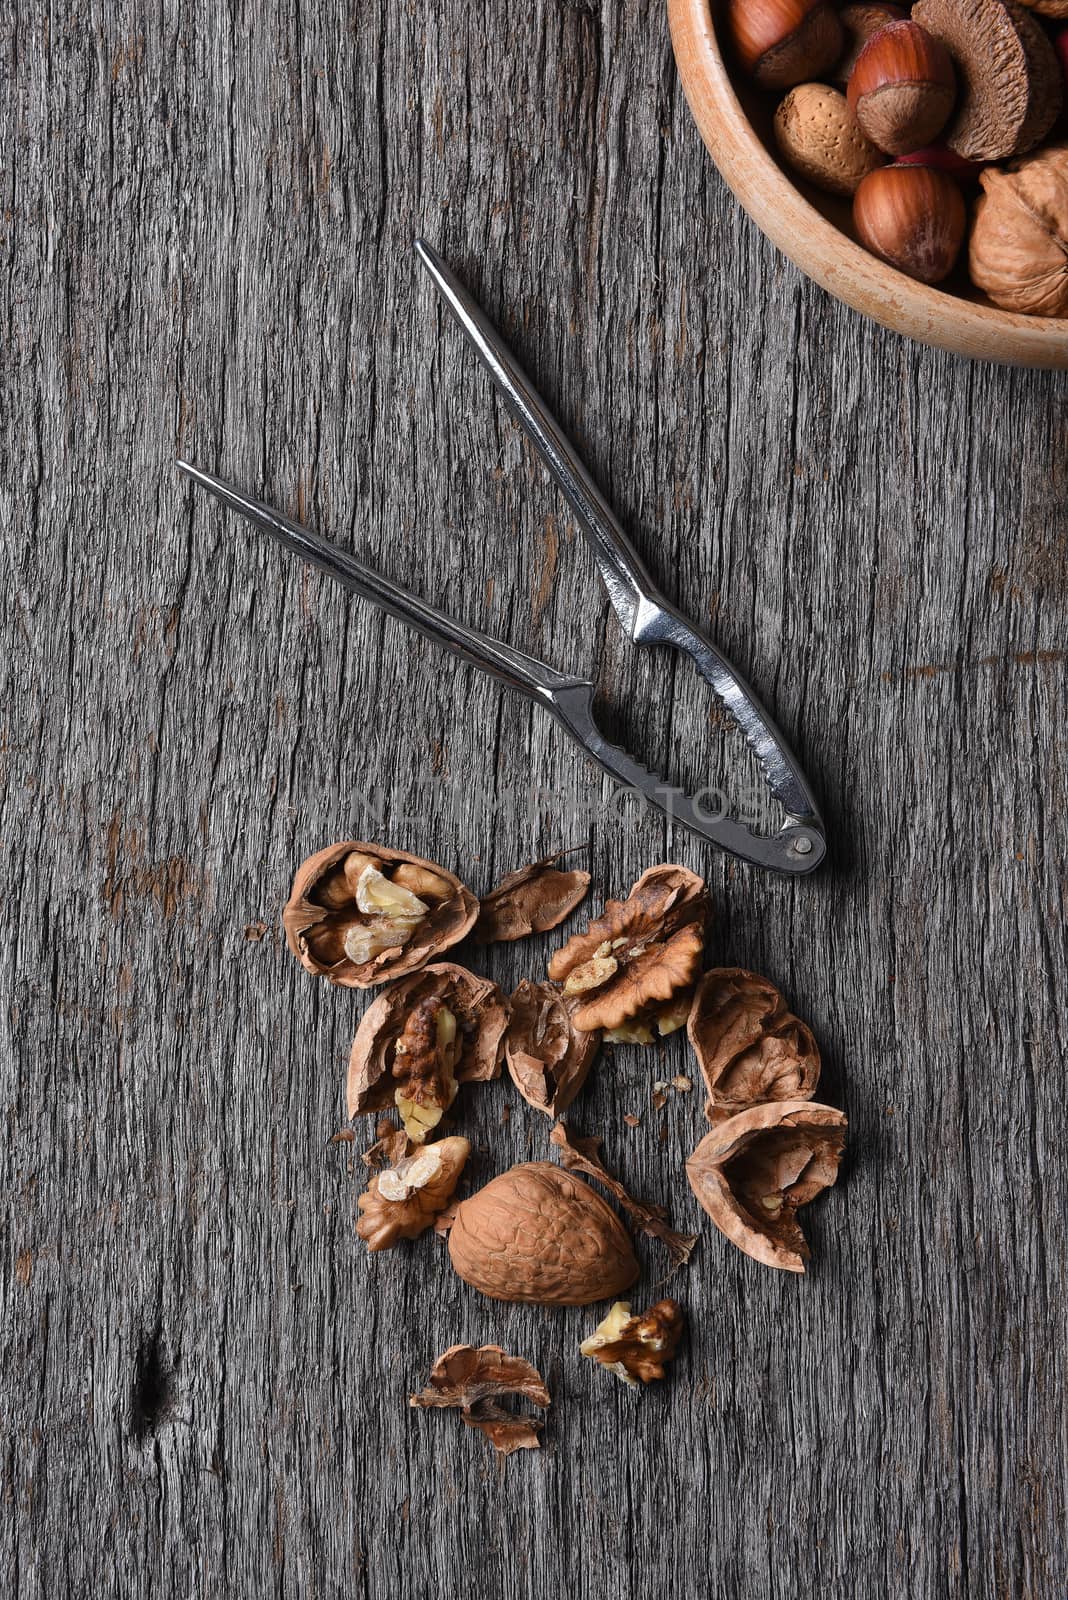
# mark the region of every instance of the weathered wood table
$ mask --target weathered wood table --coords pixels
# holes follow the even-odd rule
[[[688,1595],[754,1600],[1063,1596],[1065,1583],[1066,1021],[1066,383],[1062,377],[969,365],[869,327],[799,278],[741,216],[703,152],[678,89],[660,4],[268,4],[30,7],[3,20],[3,637],[0,733],[4,1115],[3,1592],[11,1597]],[[716,899],[712,960],[756,966],[779,982],[825,1046],[824,1095],[851,1116],[850,1170],[806,1218],[815,1258],[806,1279],[760,1270],[707,1226],[690,1269],[672,1281],[691,1318],[691,1340],[670,1381],[635,1395],[576,1356],[594,1316],[494,1306],[456,1281],[438,1239],[369,1259],[353,1231],[361,1146],[327,1144],[343,1123],[342,1068],[364,998],[309,979],[283,948],[278,923],[293,867],[314,847],[346,834],[386,838],[457,868],[478,889],[550,845],[587,843],[598,898],[665,857],[705,871]],[[673,599],[703,619],[775,707],[825,796],[833,859],[813,880],[790,882],[749,871],[626,809],[544,717],[286,559],[177,479],[176,452],[261,489],[411,588],[558,666],[597,674],[614,734],[687,781],[722,774],[745,795],[754,773],[687,668],[625,647],[564,508],[415,270],[409,243],[420,231],[434,240],[511,333]],[[698,1222],[680,1167],[704,1126],[697,1092],[652,1109],[651,1083],[687,1065],[681,1041],[606,1058],[573,1116],[635,1190]],[[456,1416],[407,1409],[437,1352],[454,1340],[497,1341],[539,1364],[555,1392],[543,1449],[498,1465]],[[475,1181],[547,1148],[548,1125],[503,1082],[464,1094]],[[545,962],[553,936],[471,957],[505,986]]]

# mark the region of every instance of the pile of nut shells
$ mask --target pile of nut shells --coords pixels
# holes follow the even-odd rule
[[[919,0],[910,8],[883,0],[837,7],[828,0],[726,0],[726,27],[739,65],[759,87],[784,94],[774,114],[774,135],[785,161],[806,180],[827,192],[851,198],[856,237],[875,255],[918,280],[933,284],[948,278],[963,255],[973,285],[1003,309],[1043,316],[1068,315],[1068,147],[1063,115],[1068,58],[1068,0]]]
[[[796,1212],[836,1180],[845,1134],[844,1113],[813,1101],[821,1069],[817,1041],[770,981],[743,969],[704,969],[709,900],[704,880],[681,865],[656,865],[551,955],[546,974],[524,979],[509,998],[491,980],[446,957],[463,941],[478,946],[557,928],[588,894],[591,876],[552,857],[514,871],[480,899],[446,868],[381,844],[346,840],[314,854],[298,871],[283,917],[288,946],[308,971],[343,987],[379,990],[359,1023],[350,1053],[347,1088],[349,1118],[378,1114],[375,1138],[362,1157],[370,1176],[358,1203],[357,1233],[377,1253],[430,1231],[447,1235],[450,1262],[461,1279],[491,1299],[549,1306],[615,1302],[580,1350],[629,1384],[661,1379],[680,1342],[685,1322],[678,1302],[665,1298],[638,1315],[622,1297],[641,1275],[630,1235],[616,1211],[588,1180],[607,1190],[636,1228],[663,1243],[675,1268],[687,1262],[697,1239],[672,1229],[665,1207],[632,1197],[601,1161],[599,1139],[574,1135],[560,1116],[578,1097],[604,1044],[648,1046],[684,1030],[705,1084],[708,1131],[679,1170],[721,1233],[757,1262],[802,1273],[808,1252]],[[442,1354],[413,1406],[454,1406],[503,1453],[537,1445],[540,1421],[504,1410],[500,1397],[518,1394],[546,1406],[549,1396],[537,1371],[494,1346],[455,1346]],[[463,1199],[456,1196],[472,1146],[454,1129],[462,1087],[498,1078],[505,1067],[522,1099],[551,1120],[548,1148],[560,1158],[515,1164]],[[692,1079],[679,1072],[671,1082],[678,1092],[691,1089]],[[672,1085],[654,1082],[654,1103],[662,1104]]]

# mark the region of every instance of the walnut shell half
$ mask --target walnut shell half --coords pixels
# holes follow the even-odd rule
[[[552,1164],[539,1162],[519,1165],[495,1179],[458,1206],[449,1236],[450,1259],[457,1274],[473,1287],[495,1300],[540,1304],[581,1305],[618,1296],[637,1280],[639,1268],[627,1233],[611,1208],[582,1180]]]
[[[688,1034],[707,1089],[706,1116],[713,1125],[754,1104],[776,1101],[809,1099],[814,1094],[820,1074],[820,1051],[810,1028],[788,1010],[781,994],[768,979],[741,968],[709,969],[697,986],[687,1025]]]
[[[289,948],[307,970],[343,987],[368,988],[420,969],[462,939],[476,923],[479,902],[459,879],[435,864],[408,853],[361,841],[344,841],[321,850],[304,862],[297,872],[282,919]]]
[[[972,280],[998,305],[1013,312],[1059,317],[1068,315],[1068,146],[1060,145],[1046,148],[1003,169],[987,168],[979,178],[984,192],[977,201],[969,247],[969,269]]]
[[[565,994],[581,996],[582,1003],[574,1013],[574,1026],[581,1031],[624,1029],[630,1042],[652,1043],[652,1024],[664,1022],[664,1032],[686,1020],[678,1003],[698,977],[702,958],[708,903],[704,880],[683,867],[665,864],[648,869],[632,888],[626,901],[609,900],[601,917],[592,921],[584,934],[576,934],[549,961],[549,978],[563,983]]]
[[[564,995],[558,985],[522,980],[510,999],[510,1018],[504,1039],[505,1062],[516,1088],[527,1103],[554,1118],[573,1102],[585,1082],[602,1042],[599,1031],[581,1032],[574,1027],[573,1014],[581,1003],[577,998]]]
[[[697,1199],[716,1225],[740,1250],[768,1266],[803,1274],[810,1252],[796,1219],[796,1211],[836,1181],[848,1119],[835,1108],[800,1100],[755,1106],[727,1120],[704,1137],[686,1163],[687,1178]]]
[[[450,1105],[461,1082],[489,1080],[499,1075],[508,1010],[503,996],[495,984],[452,963],[437,963],[396,982],[378,996],[362,1018],[350,1052],[347,1091],[349,1117],[397,1106],[412,1142],[422,1142]]]

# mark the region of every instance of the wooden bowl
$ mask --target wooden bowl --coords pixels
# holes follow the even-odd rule
[[[854,241],[849,206],[786,174],[776,158],[771,123],[778,98],[733,81],[724,62],[708,0],[668,0],[669,26],[681,81],[700,134],[729,188],[768,238],[805,273],[848,305],[892,329],[927,344],[973,358],[1033,367],[1068,368],[1068,321],[1010,313],[996,308],[969,284],[962,270],[941,288],[928,287],[887,266]]]

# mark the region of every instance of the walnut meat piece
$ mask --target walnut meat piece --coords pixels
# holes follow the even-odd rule
[[[806,1024],[789,1012],[779,991],[768,979],[744,969],[728,968],[708,970],[697,986],[686,1029],[707,1088],[706,1116],[714,1124],[756,1103],[812,1098],[818,1082],[821,1062],[818,1045]]]
[[[459,1277],[490,1298],[508,1302],[580,1306],[619,1295],[637,1280],[639,1269],[628,1235],[613,1210],[580,1179],[548,1163],[535,1162],[514,1167],[459,1204],[449,1235],[450,1260]]]
[[[553,1118],[572,1103],[584,1084],[600,1046],[599,1032],[581,1032],[574,1027],[573,1016],[580,1003],[576,997],[564,995],[558,985],[522,980],[510,1000],[510,1019],[504,1038],[505,1061],[514,1084],[525,1101]]]
[[[1044,316],[1068,317],[1068,145],[1049,147],[1002,170],[988,168],[979,176],[983,192],[976,205],[969,247],[970,278],[1000,307],[1015,312]]]
[[[487,1080],[499,1074],[508,1007],[495,984],[451,963],[438,963],[398,981],[378,996],[361,1020],[350,1053],[347,1094],[349,1117],[394,1107],[400,1112],[408,1136],[416,1143],[422,1142],[452,1104],[460,1083]]]
[[[473,937],[478,944],[515,941],[533,933],[551,930],[565,920],[587,894],[591,879],[587,871],[565,871],[557,868],[562,854],[555,854],[507,875],[482,899]]]
[[[582,1003],[574,1013],[574,1026],[581,1031],[606,1030],[606,1037],[642,1043],[652,1042],[654,1028],[680,1026],[681,1006],[698,975],[702,959],[707,902],[704,880],[680,866],[662,865],[647,870],[632,888],[626,901],[609,900],[601,917],[591,922],[585,934],[576,934],[550,959],[549,978],[562,983],[565,994],[581,996]]]
[[[471,1148],[467,1139],[452,1136],[403,1157],[392,1166],[372,1176],[367,1190],[357,1201],[361,1215],[356,1230],[372,1252],[390,1248],[403,1239],[413,1239],[432,1225],[436,1216],[448,1206]]]
[[[457,1345],[445,1351],[432,1366],[429,1388],[409,1398],[412,1408],[459,1408],[465,1424],[482,1432],[502,1458],[519,1449],[539,1449],[542,1420],[510,1413],[500,1402],[502,1397],[519,1395],[543,1410],[551,1404],[551,1397],[539,1372],[523,1359],[507,1355],[501,1347]]]
[[[368,988],[419,969],[463,938],[477,921],[478,901],[454,875],[423,859],[375,844],[345,840],[311,856],[297,872],[282,919],[289,948],[307,970],[343,987]]]
[[[730,1118],[705,1136],[686,1163],[687,1177],[695,1196],[716,1225],[740,1250],[766,1265],[802,1274],[810,1252],[796,1219],[796,1211],[836,1181],[847,1121],[841,1110],[801,1100],[755,1106]]]
[[[676,1355],[685,1324],[681,1307],[673,1299],[662,1299],[640,1316],[632,1316],[630,1302],[617,1301],[592,1335],[580,1344],[580,1353],[604,1366],[629,1386],[664,1378],[667,1363]]]

